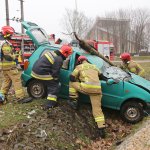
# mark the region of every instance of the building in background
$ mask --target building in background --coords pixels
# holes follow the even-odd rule
[[[87,35],[86,38],[87,39],[93,39],[97,41],[100,40],[108,41],[113,43],[114,45],[114,50],[116,54],[129,50],[130,51],[132,51],[132,44],[129,39],[130,39],[129,35],[130,21],[126,19],[122,19],[118,20],[119,19],[105,18],[100,18],[98,17],[94,25]]]
[[[91,29],[87,34],[85,38],[87,40],[94,40],[98,41],[101,40],[112,42],[114,46],[114,52],[116,55],[125,52],[129,52],[133,54],[136,54],[137,52],[135,38],[135,32],[131,30],[130,24],[130,20],[128,19],[124,19],[106,18],[100,18],[98,17],[95,22],[95,23]],[[143,49],[147,49],[148,51],[148,45],[146,41],[145,43],[143,39],[143,42],[139,43],[139,46],[141,50]],[[147,36],[147,40],[149,39]],[[147,28],[146,28],[147,30],[149,29]],[[145,39],[145,37],[142,38]]]

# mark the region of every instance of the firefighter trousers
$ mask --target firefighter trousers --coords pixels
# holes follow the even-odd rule
[[[25,97],[25,93],[23,88],[22,86],[20,74],[18,71],[18,69],[14,68],[16,69],[6,70],[8,71],[3,71],[3,80],[1,89],[1,93],[6,96],[7,96],[9,90],[11,86],[12,84],[13,86],[15,91],[15,95],[17,99],[21,99]]]
[[[72,99],[78,99],[79,95],[78,97],[78,92],[80,92],[84,94],[89,95],[92,107],[92,111],[96,124],[97,122],[98,128],[104,128],[105,126],[105,120],[104,115],[101,108],[101,103],[102,95],[100,94],[91,94],[85,91],[83,91],[80,85],[82,83],[78,82],[70,82],[69,87],[69,97]]]
[[[47,100],[53,101],[57,101],[57,96],[59,92],[60,87],[59,86],[59,81],[57,80],[42,80],[44,85],[47,89]]]

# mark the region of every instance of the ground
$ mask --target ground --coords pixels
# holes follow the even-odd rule
[[[121,147],[125,140],[129,136],[133,138],[138,128],[144,125],[149,121],[149,117],[145,117],[143,121],[135,125],[129,124],[122,121],[119,115],[119,112],[108,109],[103,109],[106,119],[106,139],[102,139],[98,138],[97,131],[97,127],[94,121],[91,110],[91,106],[88,104],[81,104],[79,110],[77,111],[72,110],[67,104],[65,100],[59,99],[59,106],[47,112],[42,109],[42,105],[46,101],[41,99],[25,104],[18,104],[13,101],[13,92],[14,91],[10,90],[9,103],[0,107],[0,150],[63,150],[75,150],[79,149],[84,150],[104,150],[119,149],[119,145]],[[150,67],[149,69],[150,62],[140,63],[146,69],[146,77],[150,80]]]
[[[59,100],[59,106],[52,110],[48,112],[43,111],[41,106],[44,102],[41,100],[37,100],[27,104],[18,104],[10,103],[2,107],[0,113],[1,117],[0,121],[1,123],[0,138],[0,148],[5,150],[10,149],[33,149],[46,150],[50,148],[55,149],[63,150],[64,149],[91,149],[91,143],[96,148],[100,147],[104,149],[107,149],[117,142],[119,143],[121,139],[130,133],[132,129],[132,125],[123,122],[120,118],[117,112],[107,109],[103,109],[106,117],[107,130],[106,128],[107,138],[104,140],[99,139],[97,133],[97,128],[92,115],[91,110],[91,106],[86,104],[82,104],[79,111],[75,111],[70,108],[65,101]]]

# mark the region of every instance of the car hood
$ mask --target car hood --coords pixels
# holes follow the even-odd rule
[[[150,81],[147,80],[137,75],[133,74],[131,74],[132,77],[130,81],[129,79],[129,82],[138,86],[150,92]]]

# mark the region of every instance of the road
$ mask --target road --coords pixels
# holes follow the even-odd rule
[[[120,146],[116,147],[116,150],[150,150],[150,117],[148,117],[146,121],[142,124],[140,128],[133,132],[135,133],[132,134],[124,140],[124,141]]]
[[[150,60],[135,60],[136,62],[141,63],[150,62]],[[119,63],[120,62],[121,63],[123,61],[111,61],[114,63]]]

